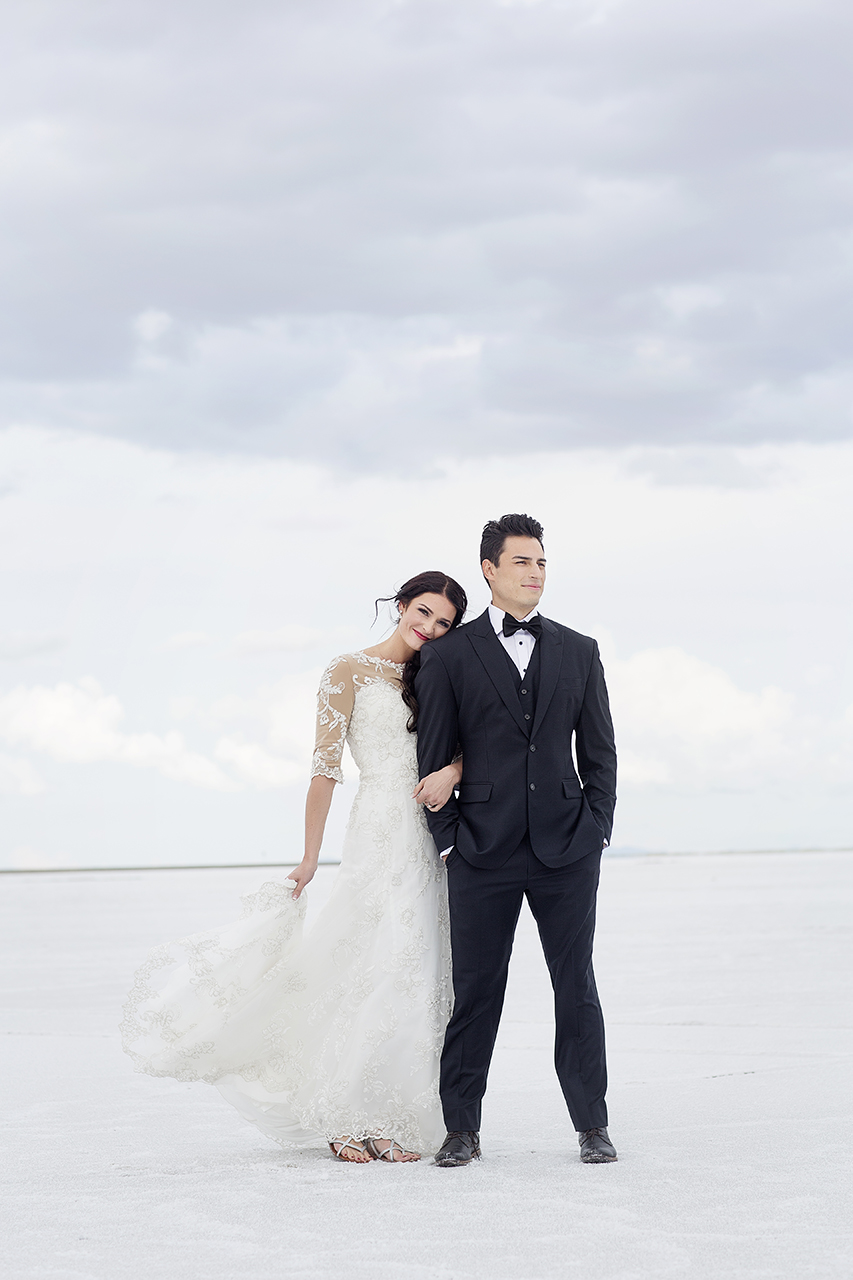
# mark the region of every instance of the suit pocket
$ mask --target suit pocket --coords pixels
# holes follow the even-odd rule
[[[584,677],[575,677],[571,678],[564,678],[560,679],[559,684],[560,689],[564,691],[573,692],[583,688],[586,683]]]
[[[467,782],[463,781],[460,785],[459,790],[459,802],[463,804],[489,801],[492,790],[492,782]]]
[[[582,789],[578,777],[562,781],[563,794],[567,798],[579,798],[582,794]]]

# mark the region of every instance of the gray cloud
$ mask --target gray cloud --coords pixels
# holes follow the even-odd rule
[[[6,633],[0,635],[0,660],[13,661],[53,654],[66,647],[68,641],[62,636],[43,634]]]
[[[0,411],[5,419],[83,428],[173,447],[279,453],[374,466],[478,451],[537,446],[724,444],[847,437],[851,431],[851,99],[848,61],[853,15],[839,0],[723,0],[711,8],[664,0],[515,3],[510,0],[313,0],[309,3],[93,3],[28,5],[9,6],[2,100],[4,289],[0,312]]]
[[[777,458],[745,455],[745,451],[715,447],[696,445],[671,448],[650,447],[627,451],[623,457],[623,465],[627,474],[645,476],[658,486],[677,487],[701,486],[722,489],[764,489],[780,479],[780,468]]]

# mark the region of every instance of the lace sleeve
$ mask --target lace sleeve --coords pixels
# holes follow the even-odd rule
[[[326,776],[341,784],[344,780],[340,765],[349,721],[354,703],[355,690],[352,671],[346,657],[339,657],[332,662],[323,674],[318,693],[317,721],[315,747],[312,765],[311,776]]]

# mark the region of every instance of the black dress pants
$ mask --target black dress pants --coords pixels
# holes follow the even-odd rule
[[[556,1031],[555,1060],[557,1075],[576,1131],[607,1125],[604,1025],[592,967],[596,899],[601,855],[597,852],[560,869],[547,867],[536,858],[526,837],[507,863],[497,869],[472,867],[454,848],[447,862],[455,1004],[447,1029],[441,1063],[440,1090],[445,1122],[448,1131],[479,1131],[482,1100],[503,1004],[514,934],[524,895],[536,920],[554,991]]]

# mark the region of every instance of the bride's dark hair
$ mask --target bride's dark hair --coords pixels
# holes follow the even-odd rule
[[[427,571],[413,577],[403,584],[395,595],[376,600],[376,609],[380,603],[389,603],[394,607],[402,605],[404,610],[417,597],[427,594],[443,595],[455,608],[456,612],[450,630],[454,629],[462,620],[467,608],[467,596],[460,584],[447,575],[439,571]],[[407,726],[409,732],[415,732],[418,718],[418,706],[414,691],[415,678],[420,666],[420,650],[404,666],[402,677],[402,696],[411,713]]]

